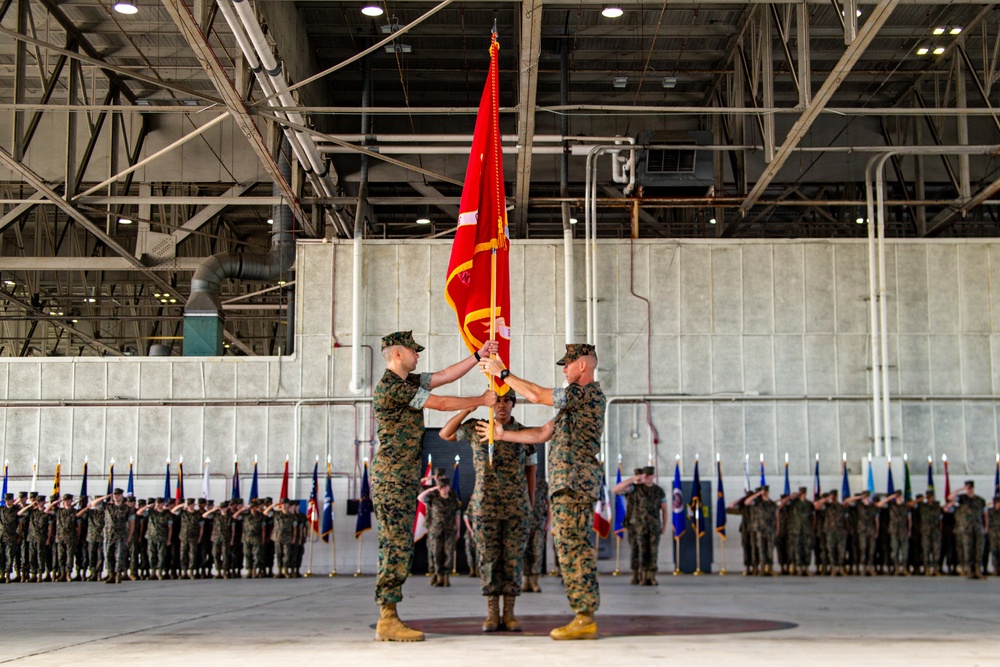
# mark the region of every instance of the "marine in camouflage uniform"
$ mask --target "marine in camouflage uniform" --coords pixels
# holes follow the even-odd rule
[[[175,516],[179,516],[180,524],[179,536],[181,545],[180,554],[180,566],[182,570],[181,579],[190,579],[201,578],[197,571],[200,566],[200,547],[201,535],[203,527],[202,514],[195,505],[195,499],[189,497],[185,505],[179,505],[171,510]]]
[[[655,483],[655,469],[651,466],[639,469],[641,474],[613,486],[614,493],[625,496],[628,506],[626,527],[630,536],[634,535],[636,553],[634,559],[638,570],[631,583],[646,585],[659,585],[655,576],[658,570],[659,543],[666,523],[666,495],[663,489]]]
[[[597,637],[597,624],[594,616],[600,604],[595,551],[591,543],[593,509],[601,488],[602,467],[598,458],[605,415],[606,398],[595,376],[597,358],[594,346],[589,344],[567,344],[565,354],[556,364],[562,366],[568,387],[546,389],[513,375],[496,360],[483,360],[480,365],[487,372],[503,380],[520,395],[535,403],[550,404],[559,410],[555,418],[542,427],[521,430],[504,436],[502,426],[495,422],[497,440],[507,439],[530,444],[549,440],[548,473],[554,542],[569,603],[576,616],[568,625],[553,630],[549,635],[554,639],[592,639]]]
[[[815,506],[823,509],[824,521],[822,529],[825,533],[825,542],[827,550],[828,575],[844,576],[845,572],[844,566],[847,549],[848,519],[849,508],[838,501],[838,491],[831,491],[816,501]]]
[[[134,514],[131,509],[124,501],[124,493],[122,489],[116,488],[111,496],[106,496],[101,500],[111,497],[113,502],[105,505],[104,539],[105,561],[108,571],[107,583],[121,583],[128,564],[128,545],[134,530]]]
[[[631,522],[631,517],[633,506],[637,501],[637,499],[630,499],[626,494],[625,498],[626,510],[625,515],[622,521],[622,525],[626,527],[626,532],[630,551],[630,568],[632,572],[631,585],[638,585],[640,582],[640,559],[638,541],[638,537],[635,531],[627,529]],[[635,468],[633,477],[640,478],[644,473],[643,468]]]
[[[88,581],[95,581],[99,579],[104,567],[104,561],[103,538],[105,522],[105,513],[102,501],[95,499],[81,508],[77,514],[78,518],[86,518],[86,526],[87,564],[89,572]]]
[[[1000,576],[1000,495],[993,497],[993,502],[987,513],[988,539],[988,548],[992,563],[994,576]]]
[[[233,524],[232,515],[230,511],[230,501],[222,501],[219,505],[209,510],[205,515],[212,515],[211,548],[211,553],[216,572],[215,578],[230,578],[232,564]]]
[[[19,516],[24,517],[27,526],[25,542],[27,546],[27,554],[24,558],[23,566],[28,572],[28,581],[39,582],[43,580],[46,565],[42,546],[49,540],[49,517],[44,510],[44,499],[36,494],[33,498],[29,498],[30,502],[18,512]]]
[[[471,443],[476,480],[468,511],[475,518],[477,529],[475,534],[482,594],[487,597],[488,615],[482,630],[489,632],[504,628],[509,631],[520,631],[520,623],[514,614],[516,598],[524,587],[524,555],[532,512],[532,494],[536,493],[535,476],[537,457],[536,446],[504,440],[495,440],[493,460],[490,464],[488,437],[483,442],[477,432],[478,420],[463,421],[471,411],[463,411],[450,419],[438,434],[445,440],[465,439]],[[494,410],[496,419],[508,434],[523,428],[511,415],[518,398],[513,390],[509,390],[498,398]],[[499,611],[499,598],[502,594],[504,605],[502,620]]]
[[[169,566],[170,548],[173,538],[174,515],[166,507],[165,497],[158,497],[154,502],[138,509],[136,514],[146,517],[146,528],[148,561],[152,576],[154,576],[159,580],[169,577]]]
[[[64,494],[62,498],[62,505],[53,510],[55,521],[55,580],[60,581],[70,581],[74,564],[78,534],[77,510],[73,506],[73,494]]]
[[[240,509],[234,516],[234,520],[242,517],[242,544],[247,574],[247,578],[259,578],[262,565],[263,516],[261,504],[259,499],[252,499],[249,504]]]
[[[744,566],[743,576],[755,574],[758,565],[755,559],[755,550],[753,542],[754,536],[752,527],[751,508],[745,501],[754,493],[748,490],[744,496],[735,500],[727,506],[726,513],[732,515],[739,515],[741,519],[739,526]]]
[[[422,440],[424,433],[423,408],[451,411],[493,404],[496,395],[488,391],[481,396],[465,398],[440,396],[431,393],[432,389],[459,379],[475,366],[476,359],[497,352],[496,341],[489,341],[475,355],[435,373],[414,374],[423,347],[414,342],[411,331],[400,331],[383,337],[381,349],[387,369],[373,391],[373,401],[379,446],[372,465],[372,499],[378,526],[378,569],[376,577],[375,600],[380,607],[380,619],[376,627],[376,639],[392,641],[422,641],[424,634],[406,626],[397,616],[396,605],[402,598],[402,587],[409,573],[413,552],[413,529],[419,485]]]
[[[292,500],[284,498],[278,503],[274,503],[265,509],[265,515],[271,517],[273,521],[273,527],[271,531],[271,539],[274,545],[279,578],[290,578],[292,569],[294,565],[294,559],[292,548],[297,536],[296,520],[291,510]]]
[[[463,517],[464,530],[462,539],[464,546],[469,572],[469,576],[473,578],[478,578],[477,555],[475,543],[475,523],[473,518],[466,513]]]
[[[776,541],[777,557],[780,570],[783,575],[789,574],[791,566],[791,561],[789,533],[788,528],[789,521],[790,507],[782,501],[787,500],[791,494],[780,496],[778,503],[778,512]]]
[[[854,513],[856,526],[857,560],[859,573],[869,577],[874,574],[874,561],[880,509],[872,501],[870,492],[866,490],[844,500],[844,504],[852,507]]]
[[[909,539],[911,528],[910,509],[903,500],[902,491],[896,491],[877,503],[881,507],[888,506],[889,514],[889,523],[888,527],[889,539],[889,561],[895,574],[899,576],[909,575],[908,562]]]
[[[453,558],[457,538],[460,504],[458,499],[444,475],[444,469],[437,469],[436,486],[424,490],[417,497],[425,503],[427,515],[427,542],[431,586],[450,586],[450,574],[453,568]]]
[[[541,592],[538,581],[543,569],[546,537],[549,517],[548,490],[548,482],[543,479],[536,479],[535,499],[530,516],[529,525],[529,531],[526,544],[523,569],[526,575],[522,591]]]
[[[744,504],[749,505],[751,509],[750,516],[757,575],[774,576],[773,565],[774,547],[777,525],[777,503],[769,498],[769,485],[764,485],[747,498]]]
[[[916,512],[919,517],[920,542],[925,576],[936,576],[940,574],[942,526],[943,516],[943,509],[940,503],[936,500],[934,490],[928,489],[924,502],[916,506]]]
[[[18,514],[18,507],[14,506],[14,493],[7,493],[5,497],[5,506],[0,507],[0,563],[2,563],[2,572],[0,572],[0,583],[22,579],[20,555],[20,537],[19,533],[20,521]]]
[[[986,509],[985,500],[975,494],[974,480],[967,480],[963,489],[956,491],[949,498],[949,506],[958,506],[955,513],[956,519],[956,537],[962,545],[960,553],[964,559],[963,566],[964,573],[968,578],[975,579],[982,578],[982,556],[984,548],[984,521]]]
[[[784,506],[787,510],[783,530],[786,534],[788,542],[788,556],[791,573],[808,577],[811,558],[810,547],[812,538],[814,506],[813,502],[806,499],[807,491],[806,487],[800,487],[797,492],[789,495],[784,501]]]

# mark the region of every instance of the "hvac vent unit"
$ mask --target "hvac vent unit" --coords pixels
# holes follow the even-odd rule
[[[710,144],[712,137],[711,132],[702,131],[661,133],[643,132],[637,138],[637,144],[653,147],[641,149],[637,173],[640,183],[647,187],[664,187],[707,186],[713,184],[713,157],[711,151],[699,151],[693,146]]]

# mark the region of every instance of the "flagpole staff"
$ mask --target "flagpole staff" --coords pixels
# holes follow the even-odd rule
[[[613,572],[612,571],[612,576],[619,576],[620,572],[620,557],[621,543],[621,539],[619,536],[616,541],[616,545],[615,568]]]
[[[336,556],[336,551],[335,532],[331,530],[330,535],[330,540],[332,548],[332,559],[333,557],[332,566],[332,570],[328,576],[331,577],[335,577],[339,575],[336,568],[337,557]]]
[[[693,574],[697,576],[703,573],[700,568],[700,560],[701,550],[700,546],[701,536],[699,532],[701,524],[701,504],[700,499],[695,504],[695,528],[696,550],[696,568]]]
[[[361,570],[362,554],[362,550],[363,538],[359,537],[358,542],[358,564],[356,572],[354,573],[354,577],[358,577],[362,576]]]
[[[679,576],[681,573],[679,566],[679,539],[675,533],[674,540],[674,551],[675,567],[672,574],[674,576]]]
[[[725,576],[727,573],[726,565],[725,550],[726,539],[724,536],[721,540],[721,568],[719,574],[721,576]]]

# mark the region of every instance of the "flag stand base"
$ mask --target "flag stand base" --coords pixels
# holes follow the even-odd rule
[[[328,574],[328,577],[334,577],[339,576],[335,568],[333,571]]]
[[[355,572],[353,576],[355,577],[359,577],[363,576],[360,570],[356,572]]]
[[[679,569],[675,569],[672,573],[673,576],[677,576],[681,575],[681,571]]]
[[[611,574],[611,576],[618,576],[621,574],[620,570],[616,568]]]
[[[702,572],[700,569],[696,569],[693,574],[694,576],[698,576],[702,574]]]
[[[727,570],[724,568],[720,570],[718,574],[721,576],[724,576],[728,574]]]
[[[306,578],[314,576],[311,570],[309,570],[302,576]]]

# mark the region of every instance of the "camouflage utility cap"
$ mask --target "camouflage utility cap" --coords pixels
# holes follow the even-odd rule
[[[398,331],[383,337],[381,347],[383,350],[392,346],[399,345],[410,349],[416,352],[422,352],[425,348],[414,341],[412,335],[412,331]]]
[[[562,358],[555,363],[558,365],[564,365],[585,356],[592,356],[596,358],[596,351],[594,345],[583,343],[566,344],[566,352]]]
[[[652,466],[647,466],[643,468],[643,474],[646,475],[654,475],[655,473],[655,468]]]

